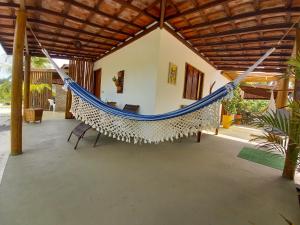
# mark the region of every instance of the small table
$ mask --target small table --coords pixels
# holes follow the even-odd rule
[[[41,108],[27,108],[29,109],[24,109],[24,121],[27,122],[38,122],[36,121],[42,122],[43,109]]]

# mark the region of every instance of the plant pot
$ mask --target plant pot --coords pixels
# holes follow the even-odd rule
[[[36,122],[38,121],[42,122],[43,109],[41,108],[29,108],[24,110],[24,121],[27,122]]]
[[[234,116],[232,115],[223,115],[222,118],[222,122],[223,128],[228,129],[231,125],[234,119]]]
[[[234,116],[235,122],[236,123],[234,124],[241,125],[242,117],[242,115],[238,114]]]

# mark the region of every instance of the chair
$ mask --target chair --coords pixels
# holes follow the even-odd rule
[[[72,135],[73,134],[78,137],[76,144],[74,148],[74,150],[76,150],[79,142],[86,132],[86,131],[90,129],[91,127],[90,125],[86,124],[83,122],[82,122],[76,126],[71,132],[69,136],[68,141],[69,141]]]
[[[86,124],[83,122],[82,122],[76,126],[71,132],[69,136],[67,141],[69,141],[72,135],[72,134],[78,137],[76,144],[74,148],[74,150],[76,150],[79,142],[84,136],[87,131],[92,128],[90,125]],[[95,147],[97,143],[100,136],[100,132],[99,131],[96,140],[94,144],[94,148]],[[116,106],[116,102],[107,102],[107,104],[115,107]],[[49,99],[47,100],[51,100],[53,99]]]
[[[48,99],[49,105],[49,111],[51,111],[51,107],[52,107],[52,111],[55,111],[55,101],[52,99]]]
[[[138,113],[139,109],[139,107],[141,106],[137,105],[126,104],[123,109],[125,111],[126,111],[134,113]]]
[[[122,109],[125,111],[131,112],[134,113],[138,113],[140,105],[139,107],[139,105],[135,105],[125,104],[124,108]],[[96,146],[99,139],[101,135],[101,134],[99,131],[96,139],[96,140],[94,144],[94,148]]]

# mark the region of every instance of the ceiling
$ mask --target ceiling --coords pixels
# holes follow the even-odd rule
[[[275,44],[300,16],[300,0],[25,0],[28,20],[34,32],[44,47],[48,49],[51,56],[59,58],[83,57],[93,60],[99,59],[132,42],[160,26],[165,28],[201,57],[220,70],[244,71],[252,64],[267,50]],[[8,54],[12,54],[13,41],[16,11],[19,7],[19,0],[0,0],[0,42]],[[291,56],[295,40],[295,31],[293,29],[277,49],[256,71],[269,72],[284,72],[286,68],[286,60]],[[31,55],[42,56],[40,49],[29,30],[28,33],[28,44]]]

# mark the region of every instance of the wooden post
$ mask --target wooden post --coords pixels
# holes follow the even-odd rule
[[[18,10],[17,13],[15,32],[14,38],[13,51],[12,75],[11,102],[11,155],[17,155],[22,154],[22,89],[23,67],[23,54],[24,44],[26,25],[26,14],[25,10]]]
[[[72,95],[70,90],[67,91],[66,100],[66,104],[65,115],[65,119],[73,119],[74,117],[70,111],[72,102]]]
[[[290,78],[286,77],[281,79],[278,81],[278,88],[279,90],[277,94],[276,103],[276,108],[280,109],[281,108],[286,107],[288,103],[288,93],[289,83],[289,79]]]
[[[297,166],[297,161],[299,153],[299,148],[298,150],[297,145],[289,141],[288,146],[288,150],[287,148],[285,163],[283,172],[282,176],[285,178],[292,180],[294,179],[295,173]],[[294,96],[294,101],[300,101],[300,81],[299,79],[295,79]],[[300,25],[299,23],[296,29],[296,55],[300,54]],[[296,74],[296,76],[300,76],[300,74]],[[290,129],[294,129],[291,125]]]
[[[161,0],[160,7],[161,12],[160,13],[160,29],[162,29],[164,25],[165,16],[166,6],[166,0]]]
[[[24,82],[24,109],[30,108],[29,107],[30,103],[29,105],[30,89],[30,72],[31,56],[28,54],[26,54],[25,57],[25,65]]]

